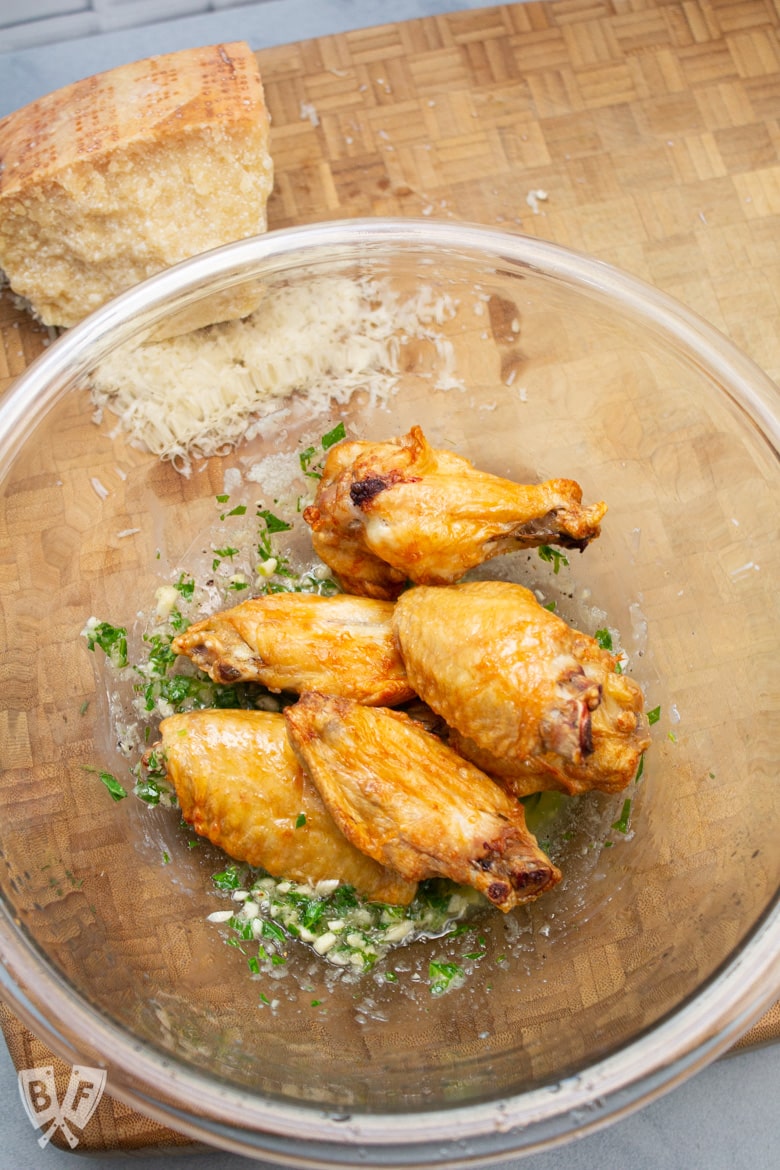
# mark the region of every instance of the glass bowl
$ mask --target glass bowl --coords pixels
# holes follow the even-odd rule
[[[143,1112],[212,1144],[292,1166],[471,1164],[544,1147],[608,1121],[677,1083],[730,1046],[777,996],[780,952],[777,750],[778,737],[777,506],[780,417],[777,391],[762,373],[718,333],[668,297],[602,263],[540,241],[461,224],[371,219],[270,233],[195,258],[130,290],[56,341],[19,380],[0,406],[2,501],[2,916],[0,923],[3,992],[24,1021],[61,1056],[107,1068],[111,1093]],[[230,904],[210,880],[225,856],[194,840],[173,810],[110,797],[99,775],[108,771],[130,790],[132,759],[123,754],[122,708],[100,653],[90,653],[82,632],[90,616],[125,626],[138,641],[159,588],[205,572],[240,503],[284,513],[293,524],[278,549],[305,562],[308,536],[297,512],[326,435],[341,421],[349,437],[384,439],[420,424],[432,444],[457,450],[483,469],[524,482],[564,475],[610,506],[598,541],[563,565],[526,552],[488,563],[479,573],[524,581],[583,629],[609,628],[656,718],[641,778],[617,798],[594,794],[576,806],[555,846],[565,881],[533,906],[506,916],[487,911],[471,935],[414,943],[368,974],[342,979],[298,943],[290,943],[284,978],[253,974],[248,952],[208,916]],[[322,360],[321,332],[302,317],[287,328],[284,357],[314,371],[313,381],[245,431],[238,445],[179,467],[134,444],[107,408],[97,420],[91,396],[100,378],[176,343],[156,341],[233,298],[267,307],[296,292],[339,315],[356,286],[372,315],[366,370],[351,356],[349,378]],[[429,963],[454,960],[461,966],[463,984],[434,995]]]

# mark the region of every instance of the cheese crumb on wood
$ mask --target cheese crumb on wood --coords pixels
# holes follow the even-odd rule
[[[266,230],[266,206],[274,179],[269,147],[269,122],[258,64],[247,43],[237,42],[161,55],[104,72],[55,91],[0,120],[0,263],[14,292],[27,299],[36,315],[47,325],[72,326],[111,297],[167,267],[201,252]],[[242,306],[226,303],[219,319],[241,315]]]

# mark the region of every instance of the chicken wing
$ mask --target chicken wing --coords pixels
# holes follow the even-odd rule
[[[573,795],[594,788],[609,792],[620,791],[634,777],[641,754],[649,744],[640,689],[631,679],[616,671],[616,659],[592,638],[571,628],[566,622],[540,605],[530,590],[508,582],[482,581],[442,588],[418,587],[404,593],[395,606],[394,625],[409,679],[419,696],[453,728],[450,743],[482,769],[499,778],[517,796],[553,788]]]
[[[532,900],[557,883],[561,875],[527,831],[522,806],[494,782],[405,714],[387,709],[365,707],[350,700],[307,693],[285,711],[289,739],[342,832],[359,849],[413,881],[441,875],[476,888],[503,911]]]
[[[392,603],[340,594],[330,597],[306,594],[283,593],[252,599],[194,624],[172,641],[174,653],[187,655],[216,682],[257,681],[278,692],[319,689],[327,693],[351,697],[368,704],[395,705],[413,697],[392,633]]]
[[[521,485],[478,470],[464,457],[431,447],[417,425],[401,438],[384,443],[345,442],[330,450],[314,502],[303,514],[312,531],[313,546],[319,557],[336,573],[345,591],[389,600],[398,596],[408,580],[423,584],[449,584],[461,578],[468,570],[502,553],[549,543],[581,549],[600,534],[599,524],[607,508],[603,502],[582,508],[582,488],[572,480],[556,479],[535,485]]]
[[[235,859],[263,869],[274,876],[310,883],[337,878],[373,901],[404,905],[412,901],[417,886],[359,851],[342,835],[289,745],[281,714],[240,710],[201,710],[168,717],[161,722],[161,753],[169,777],[176,790],[183,818],[198,832]]]

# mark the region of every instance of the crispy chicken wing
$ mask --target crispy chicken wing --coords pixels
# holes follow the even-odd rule
[[[454,729],[449,742],[486,772],[499,778],[517,796],[551,788],[574,794],[595,788],[611,793],[623,789],[635,775],[641,754],[648,745],[641,690],[630,678],[616,672],[616,660],[592,638],[569,627],[566,622],[540,605],[531,591],[519,585],[495,581],[481,581],[444,588],[418,587],[404,593],[395,606],[394,625],[410,681],[421,698]]]
[[[405,714],[381,708],[369,708],[348,700],[308,692],[284,712],[290,741],[344,835],[357,847],[412,881],[441,875],[476,888],[503,911],[533,899],[557,883],[561,875],[527,831],[522,806],[485,775]]]
[[[358,850],[342,835],[289,745],[281,714],[240,710],[200,710],[169,717],[161,722],[162,752],[169,778],[176,790],[183,818],[199,833],[236,859],[266,870],[270,874],[309,883],[338,878],[372,900],[394,904],[409,904],[417,886]]]
[[[475,469],[469,461],[451,452],[431,448],[418,425],[402,438],[383,443],[345,442],[331,448],[313,505],[303,510],[317,554],[337,575],[344,589],[354,594],[391,599],[399,595],[407,580],[423,584],[449,584],[461,578],[468,570],[501,553],[548,543],[582,549],[600,533],[599,524],[607,508],[603,502],[583,508],[581,487],[574,481],[559,478],[535,485],[521,485]]]
[[[319,689],[331,694],[348,696],[368,704],[394,705],[413,697],[392,633],[392,603],[344,595],[329,597],[306,594],[281,593],[253,599],[194,624],[172,642],[174,652],[188,656],[216,682],[257,681],[274,690],[300,691]]]

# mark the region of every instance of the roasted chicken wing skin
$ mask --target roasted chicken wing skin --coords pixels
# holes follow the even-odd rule
[[[560,873],[526,829],[522,806],[496,783],[403,713],[383,708],[369,708],[348,700],[308,692],[284,712],[290,741],[342,832],[355,846],[412,881],[442,875],[479,890],[503,911],[534,899],[560,881]]]
[[[340,832],[289,745],[282,714],[239,710],[201,710],[172,716],[162,721],[160,753],[177,794],[182,816],[196,831],[235,859],[263,869],[274,876],[310,883],[337,878],[353,886],[368,899],[391,904],[409,904],[417,886],[358,850]]]
[[[582,549],[600,533],[599,525],[607,506],[602,502],[583,508],[581,486],[569,479],[554,479],[537,485],[523,485],[477,470],[468,460],[450,452],[432,448],[417,425],[401,438],[386,442],[346,442],[331,448],[313,505],[303,510],[317,554],[336,573],[344,589],[354,594],[391,599],[398,596],[408,580],[420,584],[449,584],[461,578],[468,570],[502,553],[547,544]]]
[[[176,654],[187,655],[216,682],[257,681],[276,691],[299,692],[316,688],[335,695],[345,695],[368,704],[396,705],[413,697],[392,633],[392,603],[361,597],[281,593],[253,599],[194,624],[172,641],[172,647]]]
[[[616,672],[616,659],[589,636],[572,629],[566,622],[540,605],[533,593],[520,585],[497,581],[480,581],[443,588],[419,587],[406,591],[395,605],[394,626],[409,680],[418,694],[452,728],[450,743],[490,775],[500,778],[517,797],[552,788],[574,795],[595,788],[611,793],[623,789],[635,775],[642,751],[649,745],[641,690],[629,677]]]

